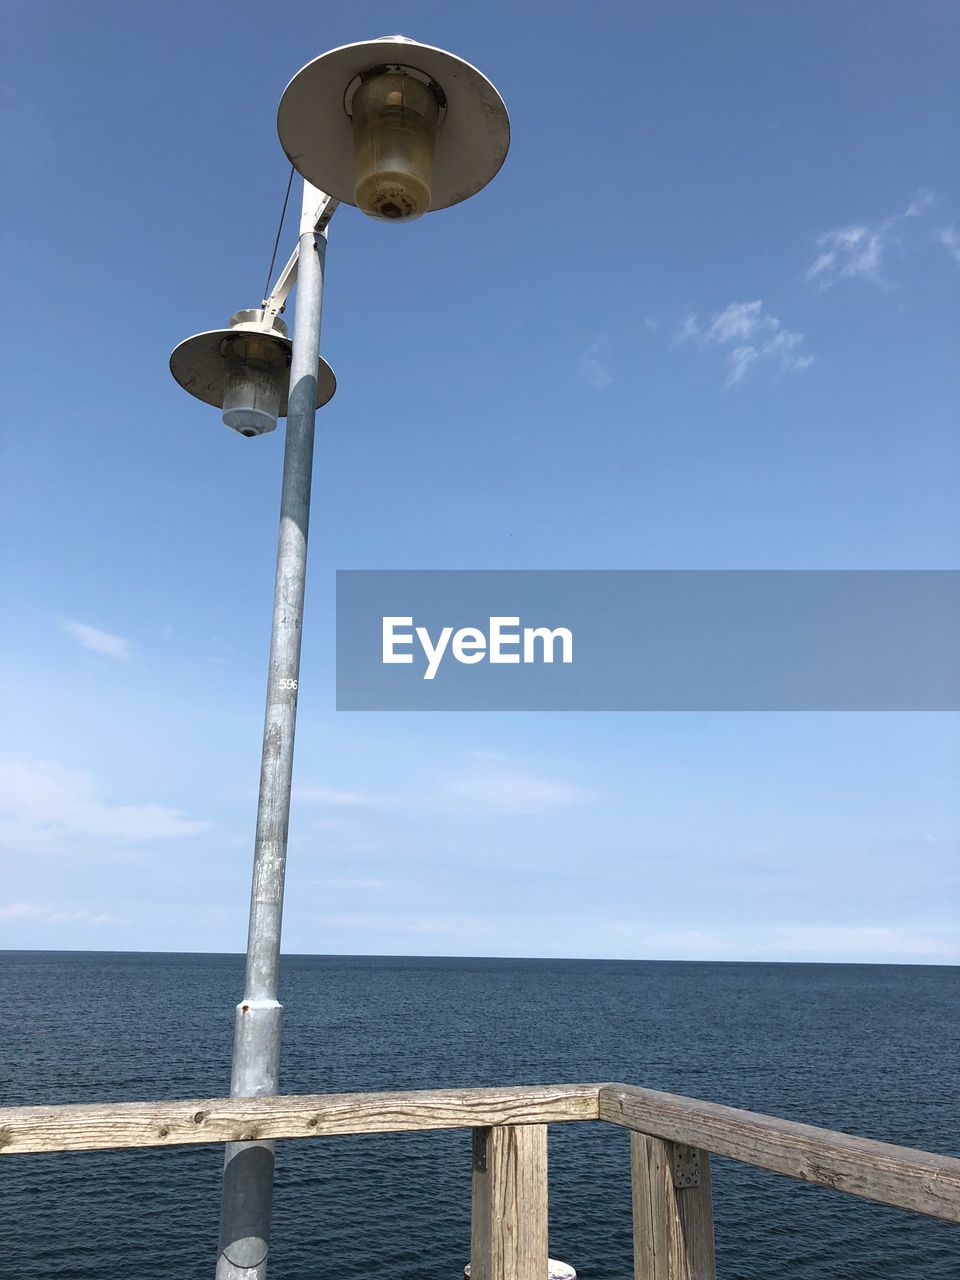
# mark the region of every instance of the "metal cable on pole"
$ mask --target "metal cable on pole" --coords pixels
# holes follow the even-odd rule
[[[272,277],[283,228],[295,170],[292,164],[289,176],[273,250],[262,296],[264,306],[270,294]]]

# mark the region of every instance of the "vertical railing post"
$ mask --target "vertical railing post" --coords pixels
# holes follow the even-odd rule
[[[547,1280],[548,1263],[547,1126],[535,1124],[478,1128],[473,1131],[473,1170],[471,1256],[471,1280]]]
[[[635,1132],[631,1136],[634,1261],[634,1280],[716,1280],[716,1271],[709,1153]]]

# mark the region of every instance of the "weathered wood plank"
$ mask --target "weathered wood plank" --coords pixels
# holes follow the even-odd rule
[[[504,1125],[540,1124],[598,1118],[598,1084],[477,1089],[262,1097],[11,1108],[0,1109],[0,1154],[173,1146],[177,1145]]]
[[[600,1088],[600,1118],[659,1138],[696,1147],[761,1168],[879,1202],[960,1223],[960,1159],[933,1154],[671,1094],[622,1085],[605,1085]]]
[[[547,1125],[482,1128],[474,1131],[474,1146],[471,1246],[471,1280],[546,1280],[548,1270]]]
[[[696,1176],[686,1171],[690,1162],[683,1159],[691,1149],[634,1131],[631,1136],[634,1261],[635,1280],[716,1280],[716,1271],[709,1156],[705,1151],[697,1152],[698,1166]]]
[[[682,1143],[799,1179],[949,1221],[960,1222],[960,1159],[927,1153],[683,1097],[622,1085],[562,1085],[556,1086],[220,1099],[0,1109],[0,1154],[163,1146],[438,1129],[520,1125],[602,1119],[667,1141]]]

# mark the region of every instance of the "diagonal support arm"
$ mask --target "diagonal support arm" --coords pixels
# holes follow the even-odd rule
[[[263,300],[264,321],[269,324],[284,310],[287,298],[297,279],[300,248],[299,241],[282,269],[268,297]],[[323,234],[339,204],[338,199],[312,188],[310,194],[318,196],[315,202],[311,201],[311,207],[303,210],[301,218],[300,235],[312,232]]]

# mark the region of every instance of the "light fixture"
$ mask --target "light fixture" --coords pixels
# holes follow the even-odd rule
[[[433,163],[438,122],[443,99],[439,87],[407,68],[381,69],[361,77],[348,92],[345,104],[352,120],[354,152],[354,197],[357,207],[371,216],[394,220],[411,220],[429,211]]]
[[[294,76],[280,100],[277,129],[286,155],[307,181],[342,202],[356,206],[373,217],[407,222],[426,212],[457,204],[479,191],[494,177],[506,157],[510,135],[508,114],[497,90],[474,66],[444,51],[398,35],[340,47],[316,58]]]
[[[178,383],[198,399],[223,409],[223,422],[247,437],[263,434],[276,429],[278,417],[286,416],[292,344],[282,321],[275,318],[271,324],[265,322],[262,310],[240,310],[231,317],[229,328],[194,335],[178,345],[170,359],[171,372]],[[320,357],[317,374],[317,408],[327,403],[336,391],[336,379],[330,366]]]

